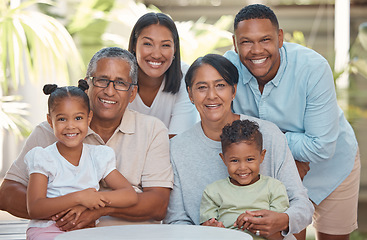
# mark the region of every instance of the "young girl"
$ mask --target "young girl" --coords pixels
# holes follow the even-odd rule
[[[27,232],[27,239],[53,239],[62,232],[55,224],[51,217],[61,212],[69,209],[69,214],[76,214],[75,222],[86,208],[95,209],[107,206],[120,207],[128,207],[137,203],[137,195],[129,183],[116,168],[114,151],[107,146],[82,144],[84,139],[88,132],[88,127],[92,117],[88,97],[84,90],[88,89],[88,84],[83,80],[79,80],[79,87],[60,87],[50,84],[45,85],[43,90],[45,94],[49,95],[47,120],[53,130],[58,141],[46,148],[36,147],[27,153],[25,160],[30,176],[27,192],[27,206],[29,215],[32,219],[29,224]],[[99,192],[99,182],[102,178],[113,191]]]
[[[133,110],[159,118],[166,126],[169,130],[170,137],[186,130],[192,126],[199,120],[198,112],[190,101],[185,86],[183,77],[189,67],[185,64],[181,64],[180,53],[179,35],[174,21],[168,16],[162,13],[147,13],[139,18],[132,30],[129,42],[129,51],[133,53],[136,57],[139,68],[138,73],[138,93],[135,99],[128,107]]]

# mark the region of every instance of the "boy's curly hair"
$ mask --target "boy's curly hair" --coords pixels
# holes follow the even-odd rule
[[[220,137],[221,139],[222,149],[223,153],[225,152],[227,147],[231,144],[234,143],[238,143],[243,141],[248,142],[254,142],[260,151],[262,151],[263,143],[262,135],[260,131],[259,130],[259,126],[256,122],[248,120],[237,120],[230,124],[226,125],[223,129]]]

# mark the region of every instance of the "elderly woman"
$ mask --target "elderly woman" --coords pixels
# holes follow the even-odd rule
[[[167,215],[163,222],[173,224],[199,224],[199,211],[202,194],[207,185],[217,180],[227,177],[227,170],[219,155],[221,149],[220,134],[224,126],[238,119],[247,119],[257,122],[263,135],[264,147],[267,151],[263,162],[260,168],[260,174],[270,176],[278,179],[285,185],[290,202],[290,207],[283,213],[277,213],[266,209],[252,212],[253,217],[249,217],[247,221],[251,223],[248,230],[254,233],[259,233],[264,237],[269,237],[278,231],[288,238],[294,238],[292,234],[297,233],[311,223],[311,218],[314,210],[312,203],[308,200],[307,191],[303,186],[299,176],[291,153],[284,135],[273,123],[248,116],[235,114],[231,110],[231,105],[236,93],[238,78],[238,71],[231,62],[222,56],[214,54],[209,54],[196,60],[189,69],[185,78],[186,84],[190,99],[195,105],[200,115],[201,121],[185,132],[174,137],[171,141],[171,160],[174,171],[174,187],[170,199]],[[213,219],[207,221],[202,225],[222,226],[222,224]]]

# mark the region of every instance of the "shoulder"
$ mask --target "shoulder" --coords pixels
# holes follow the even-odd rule
[[[88,158],[89,158],[88,161],[91,161],[95,163],[98,168],[103,170],[111,163],[115,165],[116,163],[116,158],[114,150],[110,147],[105,145],[92,145],[83,143],[83,151],[86,151],[82,154]]]
[[[191,128],[177,135],[170,140],[170,143],[171,147],[180,148],[184,146],[189,146],[194,142],[196,141],[197,137],[197,133],[196,129],[200,123],[199,121],[198,123],[194,124]]]
[[[114,156],[114,150],[110,147],[106,145],[93,145],[84,143],[83,145],[85,150],[91,153],[92,155],[97,154],[95,155],[100,155],[113,154]]]
[[[198,139],[198,137],[196,134],[195,128],[196,124],[194,126],[182,133],[181,133],[170,139],[170,159],[172,163],[178,164],[185,168],[190,166],[187,166],[187,163],[191,161],[193,157],[197,156],[196,151],[200,150],[200,145],[202,148],[202,145]],[[201,159],[201,162],[205,161],[205,159]]]
[[[159,119],[153,116],[144,114],[130,109],[128,109],[127,114],[131,121],[134,121],[135,127],[136,130],[141,129],[141,131],[149,131],[147,132],[158,130],[164,130],[168,131],[166,127],[163,122]]]
[[[46,120],[35,127],[28,138],[27,138],[24,149],[27,150],[37,146],[46,147],[57,141],[52,128],[50,126]]]
[[[267,133],[275,134],[279,134],[283,135],[280,130],[278,126],[272,122],[254,117],[242,114],[241,115],[241,120],[245,120],[246,119],[255,122],[259,125],[260,132],[263,134],[269,134]]]
[[[26,153],[25,157],[26,159],[35,158],[33,157],[39,154],[47,154],[47,151],[46,153],[45,148],[38,146],[31,149],[31,150]]]
[[[261,175],[261,181],[262,181],[267,185],[269,189],[274,189],[274,190],[280,187],[285,189],[285,187],[283,183],[279,180],[270,176]]]
[[[238,55],[235,51],[231,50],[228,51],[224,53],[226,54],[222,55],[227,58],[229,60],[238,68],[241,66],[241,62]]]
[[[224,179],[217,180],[211,183],[206,186],[206,191],[216,191],[223,188],[223,187],[226,188],[228,187],[228,179],[226,178]]]
[[[231,50],[228,50],[223,56],[232,61],[237,61],[238,59],[238,55],[235,51]]]
[[[57,149],[54,143],[51,145],[44,148],[39,146],[32,148],[30,151],[29,150],[25,156],[25,161],[27,164],[28,165],[33,164],[46,165],[54,162],[55,156],[56,152],[57,154]]]
[[[282,47],[285,51],[287,58],[289,62],[301,62],[305,64],[307,66],[316,66],[323,63],[328,64],[327,60],[320,54],[312,49],[301,45],[300,44],[284,42]]]
[[[31,134],[34,135],[36,135],[38,137],[43,137],[56,139],[54,135],[53,129],[51,127],[47,121],[43,121],[45,122],[42,122],[35,127]]]
[[[190,66],[191,65],[189,65],[183,61],[181,61],[181,70],[183,74],[184,77],[187,72]]]
[[[265,175],[259,175],[261,176],[261,180],[265,182],[267,182],[273,184],[281,184],[283,183],[279,180],[273,177]]]
[[[49,133],[52,133],[53,135],[53,130],[50,125],[47,121],[44,121],[42,122],[35,127],[35,129],[39,129],[37,130],[41,131]]]

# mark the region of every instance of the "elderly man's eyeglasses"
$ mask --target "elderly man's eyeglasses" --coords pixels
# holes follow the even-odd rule
[[[132,85],[136,85],[136,84],[123,81],[119,80],[115,80],[115,81],[104,78],[98,77],[89,77],[89,79],[91,79],[94,86],[97,87],[103,88],[107,88],[112,81],[114,88],[115,89],[121,91],[128,91]]]

